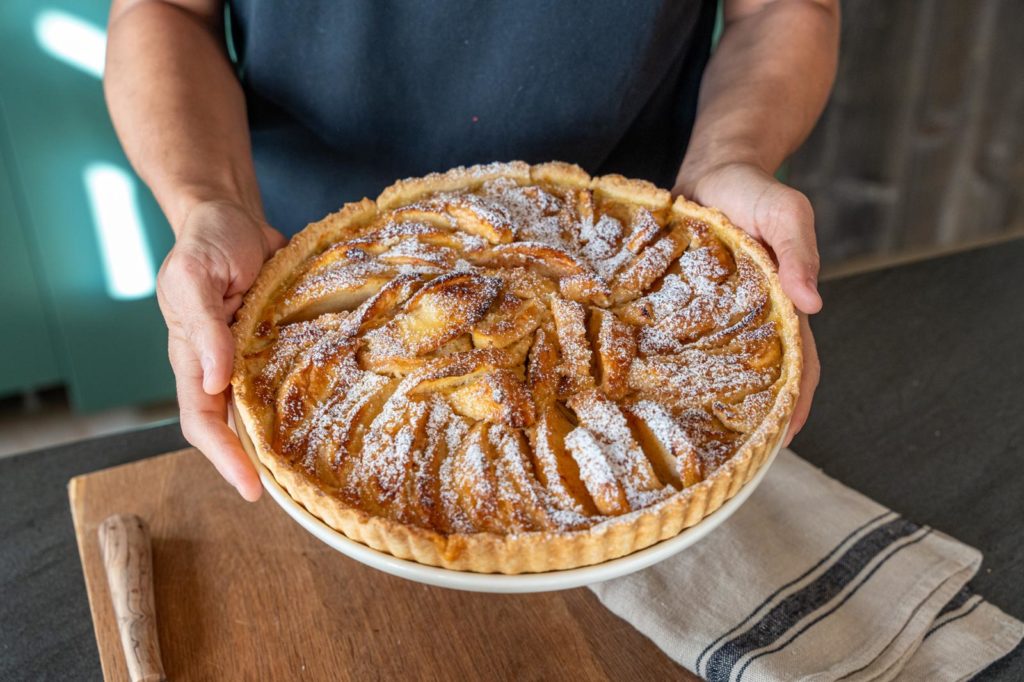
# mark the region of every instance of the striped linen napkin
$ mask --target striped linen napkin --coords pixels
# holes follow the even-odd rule
[[[965,586],[981,565],[981,553],[940,532],[905,519],[829,477],[788,450],[782,450],[758,490],[725,524],[693,547],[646,570],[590,587],[605,606],[642,632],[679,664],[713,682],[808,679],[819,680],[956,680],[968,678],[1014,649],[1024,636],[1024,624],[970,593]]]

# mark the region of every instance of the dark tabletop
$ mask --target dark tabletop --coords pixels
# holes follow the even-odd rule
[[[825,368],[810,422],[793,443],[793,449],[834,477],[912,519],[932,526],[982,550],[985,562],[971,587],[1008,613],[1024,619],[1024,397],[1024,239],[1002,245],[823,283],[824,311],[813,322]],[[0,680],[93,679],[101,675],[66,492],[66,482],[73,476],[185,446],[176,423],[63,446],[0,460]],[[1021,647],[985,672],[985,679],[1024,679],[1024,655]]]

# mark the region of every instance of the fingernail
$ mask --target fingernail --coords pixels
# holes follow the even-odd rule
[[[214,366],[214,361],[212,356],[206,355],[201,356],[201,364],[204,374],[204,378],[211,373]]]

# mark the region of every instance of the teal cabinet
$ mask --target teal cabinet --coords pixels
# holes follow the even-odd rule
[[[152,276],[172,244],[172,235],[152,197],[130,169],[116,139],[105,107],[99,75],[108,3],[98,1],[50,2],[7,0],[0,4],[0,44],[4,45],[0,78],[0,110],[4,119],[0,134],[3,165],[0,169],[0,283],[5,286],[0,311],[7,323],[24,331],[3,340],[4,365],[0,371],[0,393],[57,383],[67,384],[74,407],[87,410],[161,400],[173,397],[173,379],[166,356],[166,333],[153,292]]]
[[[4,333],[0,335],[0,357],[4,358],[0,378],[0,395],[24,391],[59,382],[62,375],[52,341],[48,301],[41,289],[33,264],[28,238],[22,227],[7,160],[7,150],[0,146],[0,288],[3,314],[8,323]],[[3,134],[3,117],[0,109],[0,139]]]

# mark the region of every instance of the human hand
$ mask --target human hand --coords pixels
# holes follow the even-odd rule
[[[258,500],[262,489],[257,473],[235,434],[227,424],[227,391],[232,372],[234,344],[228,325],[265,260],[286,242],[281,234],[237,204],[223,201],[198,203],[190,210],[178,230],[176,243],[161,267],[157,281],[157,298],[169,330],[168,345],[169,357],[176,379],[182,431],[188,442],[203,452],[227,481],[248,501]]]
[[[702,204],[721,209],[731,221],[767,246],[777,260],[781,285],[800,313],[800,325],[803,349],[803,367],[799,397],[786,438],[786,446],[806,422],[820,375],[820,364],[807,316],[821,310],[822,301],[817,291],[819,260],[815,237],[813,208],[805,196],[754,165],[745,163],[730,163],[713,168],[685,187],[677,186],[677,191]]]

